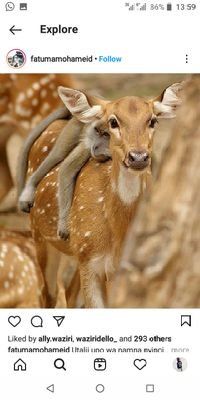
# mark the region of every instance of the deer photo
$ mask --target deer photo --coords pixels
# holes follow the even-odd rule
[[[0,308],[37,308],[45,306],[45,293],[43,296],[44,287],[44,283],[42,274],[36,259],[35,248],[33,240],[28,234],[5,230],[0,230]]]
[[[91,96],[84,96],[81,91],[77,96],[77,90],[70,90],[70,96],[66,90],[66,100],[71,106],[72,118],[82,122],[83,128],[87,133],[84,137],[84,145],[92,150],[94,145],[92,132],[98,131],[100,136],[109,138],[109,148],[110,160],[100,162],[91,157],[77,174],[71,208],[69,214],[69,235],[65,241],[58,237],[57,232],[59,195],[58,190],[58,175],[63,163],[58,164],[42,179],[37,188],[33,205],[30,213],[32,234],[35,242],[38,262],[45,277],[46,255],[45,246],[49,243],[66,255],[71,257],[77,264],[81,290],[86,308],[102,308],[107,306],[107,290],[118,267],[122,250],[128,229],[136,211],[138,203],[151,177],[151,166],[153,137],[159,120],[163,118],[174,118],[176,114],[176,108],[181,103],[180,94],[183,84],[174,84],[169,87],[158,97],[150,100],[141,97],[129,96],[110,101]],[[28,177],[37,169],[52,149],[62,130],[70,122],[62,120],[54,122],[47,128],[33,145],[29,154]],[[70,154],[71,158],[71,167],[77,169],[78,161],[73,149]],[[81,97],[82,110],[80,108],[80,101],[78,112],[74,112]],[[85,122],[81,119],[82,111],[88,116]],[[62,176],[62,184],[65,185],[65,176]],[[67,169],[65,173],[67,179]]]
[[[1,74],[0,77],[0,167],[1,171],[0,190],[0,212],[11,210],[16,208],[16,174],[17,158],[24,140],[27,136],[28,132],[38,124],[44,118],[61,105],[58,94],[56,89],[58,85],[66,85],[75,87],[76,83],[69,74]]]

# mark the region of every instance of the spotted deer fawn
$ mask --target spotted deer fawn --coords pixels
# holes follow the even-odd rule
[[[147,183],[151,168],[152,144],[156,125],[160,118],[173,118],[177,107],[180,103],[180,96],[181,84],[174,84],[168,88],[158,97],[152,100],[147,100],[136,96],[124,97],[111,102],[96,98],[95,102],[101,109],[101,129],[98,122],[98,129],[110,137],[109,148],[112,159],[104,163],[100,163],[93,159],[89,160],[77,176],[74,194],[69,218],[70,222],[70,235],[66,241],[59,240],[56,233],[58,214],[58,198],[57,182],[60,165],[58,165],[47,174],[40,183],[37,189],[34,205],[31,211],[31,222],[33,235],[36,245],[38,259],[41,269],[45,269],[45,243],[48,242],[67,255],[72,256],[77,262],[80,275],[80,282],[85,304],[87,308],[105,307],[108,285],[118,266],[124,241],[139,200]],[[30,153],[29,162],[29,169],[35,171],[46,156],[41,150],[47,145],[49,152],[64,125],[64,121],[57,121],[50,125],[33,146]],[[91,107],[95,104],[89,95],[87,99]]]
[[[0,307],[7,308],[27,308],[44,307],[45,303],[45,297],[43,292],[44,288],[44,284],[43,277],[36,258],[35,249],[33,239],[25,234],[11,231],[1,230],[0,233]]]
[[[16,174],[17,158],[24,140],[29,132],[44,118],[62,105],[56,89],[60,85],[71,87],[76,85],[76,81],[68,74],[1,74],[0,77],[0,167],[1,171],[0,190],[0,211],[7,211],[16,207]]]

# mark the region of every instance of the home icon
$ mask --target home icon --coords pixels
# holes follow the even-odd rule
[[[26,364],[22,359],[18,359],[14,364],[14,371],[26,371]]]

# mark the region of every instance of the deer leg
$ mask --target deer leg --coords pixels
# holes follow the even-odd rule
[[[59,212],[58,229],[57,233],[59,238],[66,240],[69,235],[69,214],[72,202],[76,178],[76,177],[80,170],[88,160],[90,156],[90,150],[86,148],[84,144],[80,143],[69,155],[64,161],[60,167],[59,171],[58,180],[58,200]]]
[[[100,276],[91,270],[94,266],[91,261],[89,264],[80,267],[80,274],[81,288],[83,292],[84,300],[85,304],[85,308],[105,308],[105,285]]]

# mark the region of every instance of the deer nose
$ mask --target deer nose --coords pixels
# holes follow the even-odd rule
[[[140,151],[141,152],[131,151],[128,154],[128,160],[129,166],[135,169],[142,169],[146,167],[148,165],[149,161],[149,156],[148,152]]]

